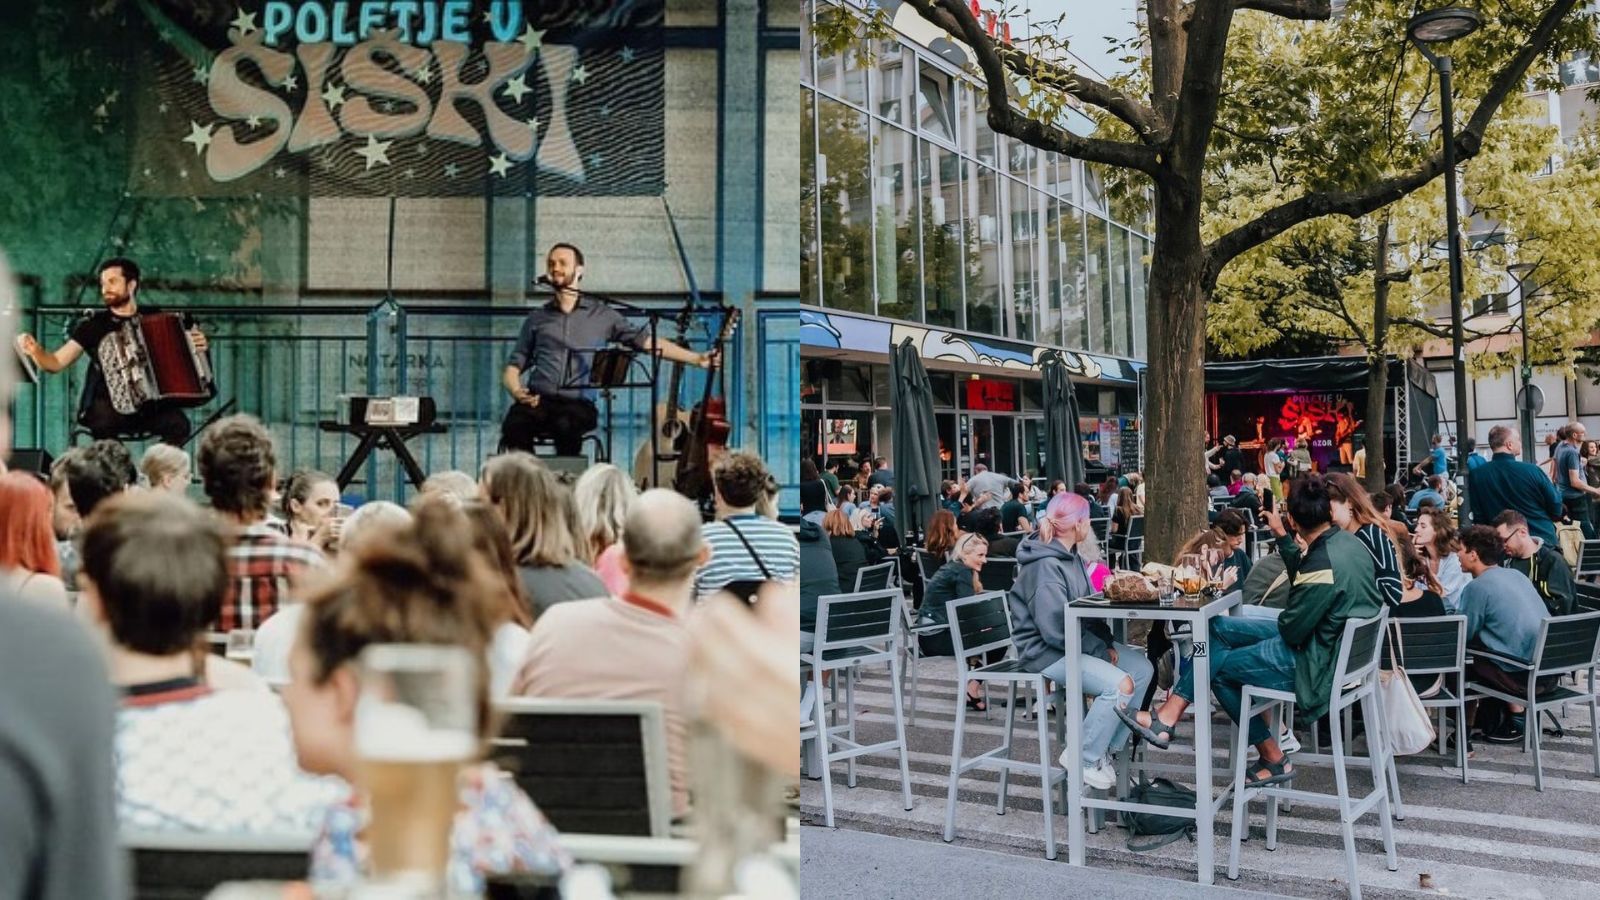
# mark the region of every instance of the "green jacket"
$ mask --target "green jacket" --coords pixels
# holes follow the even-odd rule
[[[1278,621],[1281,638],[1296,653],[1295,684],[1297,718],[1302,722],[1314,721],[1328,711],[1340,642],[1346,620],[1376,617],[1383,601],[1377,585],[1372,556],[1358,539],[1332,525],[1302,555],[1292,537],[1279,538],[1279,549],[1291,581],[1289,600]]]
[[[1503,566],[1517,570],[1529,578],[1533,583],[1551,616],[1567,615],[1576,611],[1574,574],[1563,556],[1548,543],[1540,542],[1535,555],[1531,559],[1507,558],[1502,562]]]

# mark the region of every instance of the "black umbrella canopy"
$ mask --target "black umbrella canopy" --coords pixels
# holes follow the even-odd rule
[[[1044,474],[1048,480],[1063,480],[1069,488],[1084,478],[1084,467],[1081,445],[1078,439],[1078,426],[1079,412],[1075,394],[1065,363],[1058,354],[1051,354],[1043,361],[1044,437]]]
[[[938,438],[930,382],[912,337],[908,337],[892,350],[891,393],[893,456],[896,503],[903,535],[921,534],[925,532],[932,515],[938,508],[938,496],[941,479]]]

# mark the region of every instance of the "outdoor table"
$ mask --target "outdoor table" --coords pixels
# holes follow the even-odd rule
[[[1195,818],[1199,884],[1214,884],[1213,829],[1217,811],[1231,795],[1231,784],[1214,797],[1209,656],[1209,620],[1230,612],[1242,602],[1242,592],[1234,591],[1212,600],[1179,598],[1169,607],[1154,602],[1135,604],[1111,604],[1096,597],[1070,602],[1065,609],[1065,644],[1066,744],[1071,760],[1080,759],[1084,710],[1080,667],[1081,651],[1080,619],[1164,621],[1189,624],[1192,630],[1195,701],[1193,705],[1195,741],[1194,773],[1197,804],[1194,810],[1144,804],[1112,798],[1085,798],[1081,778],[1066,777],[1067,796],[1069,864],[1081,867],[1085,862],[1084,809],[1094,808],[1190,817]],[[1155,764],[1144,764],[1146,770],[1159,770]]]

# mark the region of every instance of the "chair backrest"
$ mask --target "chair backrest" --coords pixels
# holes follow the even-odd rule
[[[1401,664],[1408,674],[1430,674],[1462,671],[1465,660],[1466,632],[1466,617],[1458,615],[1392,619],[1391,624],[1399,629],[1400,637],[1399,655]],[[1385,660],[1387,664],[1389,645],[1385,642]]]
[[[1144,526],[1145,520],[1143,515],[1134,515],[1129,520],[1126,536],[1129,548],[1136,548],[1141,546],[1144,535]]]
[[[895,640],[898,634],[896,622],[896,605],[901,603],[902,593],[891,588],[880,590],[819,596],[816,623],[816,650],[819,654],[828,649],[857,646]]]
[[[1575,574],[1577,578],[1600,576],[1600,539],[1587,539],[1582,542],[1577,569]]]
[[[1089,519],[1091,528],[1097,540],[1103,543],[1107,540],[1110,518],[1108,516]]]
[[[882,590],[893,586],[894,571],[896,563],[893,559],[879,564],[863,567],[858,570],[854,588],[855,592]]]
[[[1379,665],[1385,627],[1387,622],[1387,611],[1385,607],[1377,616],[1366,619],[1351,619],[1346,621],[1338,654],[1333,683],[1336,693],[1342,685],[1370,676]]]
[[[987,559],[979,574],[979,580],[986,591],[1009,591],[1014,584],[1018,571],[1018,563],[1015,558],[1005,557],[992,557]]]
[[[946,605],[951,632],[954,655],[960,664],[968,656],[1012,645],[1006,593],[1001,591],[987,591],[970,597],[948,601]]]
[[[1535,657],[1537,674],[1542,675],[1563,673],[1587,667],[1597,660],[1597,644],[1600,640],[1600,612],[1590,611],[1565,616],[1549,617],[1542,622],[1539,641]]]
[[[1575,599],[1577,608],[1584,611],[1600,611],[1600,584],[1589,583],[1580,581],[1575,584],[1576,595]]]
[[[201,900],[223,883],[248,880],[303,881],[308,875],[312,835],[246,836],[164,832],[122,831],[118,843],[131,854],[134,867],[135,896],[158,900]]]
[[[917,548],[915,557],[919,576],[925,585],[932,575],[943,565],[944,559],[938,555],[921,548]]]
[[[670,834],[671,788],[668,770],[664,717],[659,703],[643,701],[534,699],[519,698],[497,701],[495,708],[505,718],[499,732],[491,741],[491,756],[502,770],[508,772],[560,832],[665,837]]]

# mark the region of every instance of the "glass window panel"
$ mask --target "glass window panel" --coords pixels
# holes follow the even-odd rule
[[[1064,337],[1063,345],[1069,349],[1084,350],[1088,348],[1088,323],[1085,299],[1087,292],[1087,275],[1083,237],[1083,217],[1076,207],[1064,202],[1057,202],[1060,217],[1054,243],[1060,253]]]
[[[874,198],[876,205],[876,292],[879,314],[888,317],[921,321],[921,254],[918,217],[912,215],[914,200],[912,178],[916,171],[915,140],[909,133],[890,126],[880,126],[877,150],[874,156],[876,175]]]
[[[1112,352],[1127,357],[1130,347],[1131,317],[1129,310],[1130,277],[1128,259],[1128,234],[1123,228],[1111,225],[1110,268],[1111,304],[1109,318],[1112,339],[1110,344]]]
[[[1044,222],[1042,237],[1045,253],[1045,266],[1043,275],[1044,307],[1041,314],[1039,343],[1061,346],[1064,340],[1062,264],[1060,205],[1053,197],[1046,197],[1043,202]]]
[[[934,404],[938,408],[947,408],[955,406],[955,380],[953,375],[929,372],[929,382]]]
[[[819,154],[817,160],[819,188],[820,248],[823,304],[834,308],[863,312],[872,312],[870,247],[872,242],[867,116],[827,98],[817,98]]]
[[[1031,341],[1035,339],[1035,308],[1039,295],[1039,264],[1036,259],[1039,252],[1037,202],[1038,194],[1025,183],[1012,179],[1006,179],[1010,196],[1009,214],[1012,275],[1012,287],[1011,300],[1014,323],[1012,333],[1017,339]]]
[[[809,89],[802,91],[800,208],[801,220],[801,302],[813,304],[819,303],[817,275],[818,256],[819,252],[817,222],[817,161],[816,150],[814,96]]]
[[[967,184],[967,208],[976,212],[967,222],[968,240],[974,242],[975,250],[968,259],[967,284],[967,329],[995,335],[1000,334],[999,310],[1001,234],[1001,222],[999,216],[999,174],[990,169],[968,162],[970,177]]]
[[[839,56],[820,56],[816,63],[816,81],[818,88],[864,108],[867,102],[867,81],[865,67],[857,50],[847,47]],[[833,16],[847,14],[830,7],[818,10],[819,21],[826,21]]]
[[[1037,148],[1018,140],[1007,141],[1008,155],[1008,172],[1030,185],[1036,184],[1041,153]]]
[[[875,406],[886,407],[890,405],[890,368],[886,366],[870,366]]]
[[[1100,167],[1092,163],[1084,163],[1082,168],[1084,189],[1083,203],[1087,209],[1102,213],[1106,212],[1106,195],[1104,175]]]
[[[963,302],[963,275],[967,267],[963,246],[964,219],[961,207],[960,179],[961,161],[956,154],[931,142],[923,141],[919,192],[924,252],[925,320],[930,324],[960,327],[960,313]]]
[[[963,151],[974,157],[984,164],[993,167],[996,163],[996,135],[989,126],[987,120],[988,100],[985,91],[964,87],[962,92],[969,102],[971,113],[964,116],[965,139],[962,143]]]
[[[829,403],[871,404],[871,366],[861,365],[845,364],[827,380],[827,399]]]
[[[1074,159],[1052,153],[1053,164],[1046,168],[1047,188],[1053,195],[1076,203],[1074,171],[1078,163]]]
[[[1110,285],[1108,240],[1105,220],[1092,216],[1086,216],[1087,267],[1087,289],[1086,302],[1088,307],[1090,339],[1089,348],[1092,352],[1103,353],[1112,352],[1110,312]]]
[[[916,57],[898,42],[886,41],[879,44],[877,69],[879,80],[879,88],[875,93],[879,115],[896,124],[909,126],[908,113],[910,106],[910,96],[913,80],[910,74],[915,71]]]
[[[801,28],[801,52],[802,60],[801,83],[810,85],[814,84],[815,73],[813,63],[814,45],[811,24],[812,5],[810,0],[803,0],[802,5]]]
[[[1042,385],[1042,380],[1025,379],[1021,380],[1022,410],[1036,412],[1044,408]]]
[[[1132,281],[1132,292],[1130,301],[1133,326],[1133,343],[1131,355],[1137,359],[1147,359],[1146,313],[1148,278],[1148,258],[1150,251],[1149,241],[1135,235],[1132,239],[1132,249],[1133,257],[1130,262]]]
[[[955,103],[951,76],[924,61],[920,68],[920,76],[917,94],[917,108],[919,125],[923,133],[953,143],[956,135]]]

